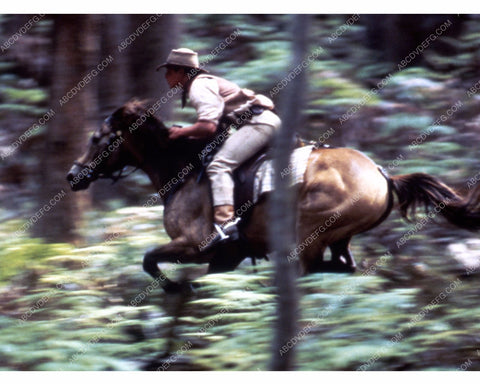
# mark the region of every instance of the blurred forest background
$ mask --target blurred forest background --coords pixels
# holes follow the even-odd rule
[[[65,177],[73,161],[84,151],[89,135],[111,112],[133,97],[159,99],[168,91],[163,73],[154,71],[172,48],[184,46],[196,50],[208,70],[268,96],[277,87],[273,97],[278,103],[289,84],[283,80],[291,73],[291,15],[0,15],[0,201],[0,369],[5,370],[203,370],[267,370],[275,311],[271,263],[265,261],[254,270],[247,262],[235,272],[198,278],[203,287],[180,303],[159,290],[147,292],[151,279],[142,270],[142,255],[149,247],[169,241],[162,227],[162,205],[144,206],[154,192],[145,176],[137,173],[113,186],[101,180],[84,192],[72,193]],[[305,138],[362,150],[392,174],[427,172],[466,193],[480,178],[480,96],[480,15],[312,15],[305,69],[308,85],[304,91],[307,102],[299,132]],[[293,343],[297,349],[296,370],[480,370],[480,310],[478,306],[480,253],[479,235],[431,222],[414,231],[404,245],[397,242],[419,222],[405,223],[394,213],[381,226],[354,239],[352,249],[360,268],[354,275],[320,274],[299,279],[299,335]],[[181,109],[178,99],[164,105],[158,114],[168,124],[193,122],[195,117],[193,108]],[[168,277],[196,274],[201,266],[166,266]],[[146,292],[140,303],[131,304],[140,292]]]

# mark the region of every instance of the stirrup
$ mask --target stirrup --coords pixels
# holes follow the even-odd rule
[[[237,225],[240,221],[240,217],[238,217],[233,220],[232,220],[221,226],[217,224],[213,224],[217,232],[220,237],[220,241],[228,240],[228,239],[232,238],[232,240],[238,240],[238,235],[239,237]]]
[[[227,239],[230,237],[226,234],[225,234],[221,226],[215,223],[214,226],[215,230],[217,231],[217,235],[212,242],[218,239],[220,241],[222,241]]]
[[[239,239],[239,234],[238,230],[237,225],[241,218],[237,218],[233,220],[222,226],[214,223],[214,227],[217,233],[214,238],[210,240],[208,244],[203,247],[199,246],[201,252],[207,251],[220,243],[223,243],[229,241],[235,241]]]

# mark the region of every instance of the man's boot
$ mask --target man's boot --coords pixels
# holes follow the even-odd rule
[[[214,206],[214,227],[217,233],[204,247],[200,246],[200,250],[203,251],[209,250],[211,248],[220,243],[229,242],[239,240],[239,231],[237,225],[241,218],[234,218],[234,207],[231,205],[223,205],[221,206]]]
[[[234,241],[239,239],[239,231],[237,225],[241,218],[234,218],[234,205],[222,205],[220,206],[214,206],[214,226],[221,238],[221,240],[225,240]]]

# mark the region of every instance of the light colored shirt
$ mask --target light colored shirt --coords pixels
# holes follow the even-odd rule
[[[207,77],[203,77],[194,80],[191,85],[189,92],[189,98],[191,103],[197,112],[197,119],[200,121],[207,121],[212,122],[217,126],[223,113],[225,104],[224,100],[220,95],[220,91],[218,83],[215,78]]]
[[[218,125],[223,114],[230,118],[242,116],[245,111],[249,110],[251,105],[260,105],[267,109],[274,109],[273,102],[265,96],[261,95],[257,95],[252,91],[248,89],[242,89],[236,84],[220,77],[207,74],[200,74],[192,81],[189,91],[189,98],[191,103],[197,112],[197,121],[208,121]]]

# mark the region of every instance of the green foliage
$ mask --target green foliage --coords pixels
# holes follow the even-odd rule
[[[9,103],[17,103],[22,102],[28,104],[45,104],[48,99],[48,94],[44,90],[38,89],[20,89],[12,87],[0,87],[0,97],[4,100]]]
[[[162,229],[144,224],[158,219],[162,209],[133,207],[92,215],[91,225],[99,236],[108,239],[108,234],[118,233],[114,240],[95,241],[95,245],[77,248],[64,244],[45,244],[29,237],[10,238],[2,244],[1,267],[3,282],[0,319],[0,355],[5,370],[141,370],[148,366],[159,367],[172,357],[167,370],[265,370],[268,366],[271,339],[276,313],[276,298],[272,285],[272,266],[270,262],[261,263],[256,274],[248,264],[233,273],[206,275],[196,279],[199,288],[181,304],[179,295],[167,297],[160,289],[147,290],[152,280],[141,271],[141,254],[149,245],[167,241]],[[464,343],[471,332],[478,332],[475,280],[465,280],[454,293],[434,306],[429,303],[457,277],[450,273],[432,273],[434,266],[444,264],[435,253],[422,256],[429,273],[417,275],[422,269],[412,268],[412,260],[405,245],[400,254],[391,257],[373,272],[352,275],[316,274],[298,279],[301,296],[298,334],[295,343],[298,351],[297,370],[356,370],[375,356],[380,356],[369,366],[368,370],[413,369],[454,369],[475,352]],[[178,279],[186,274],[198,276],[201,268],[186,265],[164,270],[170,278]],[[363,247],[384,248],[373,235],[373,240],[357,239],[354,251],[361,258],[368,253]],[[0,227],[4,233],[10,233],[20,224],[16,221],[6,221]],[[429,313],[411,327],[410,322],[426,307]],[[406,245],[414,247],[426,236],[421,232]],[[379,260],[372,254],[363,261],[365,268]],[[411,227],[405,225],[393,234],[399,238]],[[131,305],[141,292],[147,293],[138,303]],[[399,342],[390,342],[396,336]]]
[[[408,130],[420,133],[432,123],[432,118],[428,116],[414,115],[406,113],[401,113],[389,116],[386,122],[383,127],[385,136],[398,135],[400,130]]]
[[[44,108],[33,107],[28,105],[22,104],[13,104],[8,103],[4,104],[0,104],[0,118],[3,113],[17,113],[24,116],[38,117],[43,115],[46,112]]]
[[[357,84],[347,79],[341,77],[338,73],[325,71],[316,74],[313,78],[313,83],[316,89],[320,90],[326,95],[321,99],[317,99],[310,104],[313,106],[324,106],[322,105],[333,106],[341,105],[350,106],[360,104],[370,106],[375,105],[378,101],[378,97],[375,95],[369,95],[368,90]]]
[[[1,240],[0,255],[0,283],[4,284],[17,274],[29,269],[30,265],[34,269],[40,269],[45,261],[51,257],[56,257],[65,253],[70,253],[74,247],[66,244],[46,244],[38,239],[30,239],[26,240],[25,237],[10,236]]]
[[[442,43],[449,47],[451,54],[440,54],[434,51],[427,51],[425,55],[427,62],[435,69],[439,71],[448,71],[451,76],[471,78],[476,78],[478,75],[478,58],[480,54],[480,50],[478,46],[478,39],[480,36],[480,31],[478,23],[478,19],[474,18],[465,22],[463,33],[456,37],[449,37],[445,36],[441,38]]]

